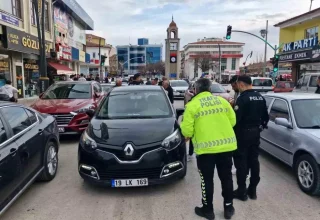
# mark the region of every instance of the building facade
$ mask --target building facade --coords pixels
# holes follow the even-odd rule
[[[142,39],[138,39],[138,45],[129,45],[117,46],[117,58],[118,60],[120,73],[122,72],[123,74],[128,75],[139,73],[139,69],[146,66],[148,64],[157,63],[162,60],[162,52],[163,44],[149,44],[149,40],[145,38],[140,38]]]
[[[291,63],[291,71],[292,79],[295,83],[304,73],[320,72],[320,52],[318,35],[320,23],[320,8],[311,11],[297,16],[281,22],[274,26],[280,28],[279,44],[280,45],[279,52],[279,63]]]
[[[50,73],[51,71],[54,74],[81,74],[80,66],[90,62],[90,57],[88,53],[86,53],[86,37],[85,30],[93,30],[94,26],[94,22],[91,18],[78,3],[74,0],[61,0],[55,2],[53,9],[54,29],[55,50],[57,54],[56,58],[52,59],[48,63]]]
[[[0,87],[5,83],[5,79],[11,80],[13,85],[18,89],[18,98],[26,98],[36,96],[38,95],[38,83],[40,75],[39,70],[39,45],[36,23],[35,23],[33,7],[30,0],[17,0],[13,1],[9,0],[0,0]],[[53,41],[52,8],[52,1],[48,0],[44,6],[45,8],[45,29],[46,49],[47,55],[48,57],[53,46]]]
[[[39,93],[39,89],[38,84],[40,76],[39,69],[39,45],[37,29],[37,25],[35,17],[35,10],[31,0],[0,0],[0,86],[4,85],[5,79],[12,80],[13,84],[19,91],[18,98],[23,99],[33,99],[38,97]],[[78,62],[85,62],[86,55],[83,49],[82,41],[83,31],[87,29],[93,29],[93,21],[78,4],[75,0],[57,0],[59,1],[46,0],[45,6],[45,34],[48,70],[48,76],[54,70],[56,74],[71,73],[76,73],[79,69]],[[61,49],[62,46],[67,46],[67,49]],[[56,57],[51,55],[56,51]]]
[[[167,37],[165,40],[165,46],[166,52],[165,50],[166,55],[165,60],[165,73],[166,77],[171,79],[175,79],[179,78],[179,74],[181,67],[181,61],[180,44],[180,40],[179,35],[178,28],[172,17],[172,20],[167,29]]]
[[[243,50],[244,43],[226,41],[220,38],[205,38],[201,40],[199,38],[197,42],[190,43],[184,46],[184,53],[185,57],[184,64],[184,72],[186,76],[190,79],[200,77],[203,73],[215,75],[215,74],[219,74],[219,46],[221,51],[221,74],[240,74],[240,60],[243,56],[242,52]]]
[[[86,51],[90,56],[90,62],[86,64],[81,65],[81,73],[82,73],[86,75],[91,74],[97,75],[95,74],[101,74],[100,78],[101,77],[104,77],[108,75],[110,64],[110,57],[116,53],[116,52],[115,48],[111,45],[106,43],[105,39],[95,35],[90,34],[86,34]],[[103,67],[101,68],[100,64],[99,47],[99,42],[100,44],[100,54],[106,57],[105,62]]]

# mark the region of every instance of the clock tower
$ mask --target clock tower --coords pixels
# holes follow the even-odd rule
[[[179,52],[180,44],[180,40],[178,37],[178,28],[172,16],[172,21],[167,29],[167,38],[165,41],[166,50],[165,53],[165,73],[167,78],[170,79],[177,79],[179,76],[179,68],[181,64],[180,57],[180,50]]]

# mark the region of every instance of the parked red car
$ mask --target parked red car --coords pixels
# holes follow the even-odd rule
[[[95,81],[65,81],[63,82],[57,82],[48,88],[46,92],[40,95],[39,99],[34,103],[31,107],[42,113],[46,113],[55,116],[59,129],[60,134],[73,134],[80,133],[85,130],[90,120],[86,112],[89,109],[96,109],[103,97],[103,92],[101,87],[99,83]]]
[[[294,82],[290,81],[278,81],[273,89],[274,93],[287,92],[292,92],[294,88]]]

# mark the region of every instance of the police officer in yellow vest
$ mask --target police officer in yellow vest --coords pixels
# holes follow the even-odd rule
[[[182,134],[188,139],[192,138],[195,152],[197,156],[197,164],[201,179],[202,199],[203,207],[196,207],[195,212],[197,215],[211,220],[215,218],[213,206],[213,179],[215,166],[217,167],[218,175],[221,181],[222,187],[222,194],[224,198],[224,215],[226,219],[230,219],[234,214],[235,210],[233,206],[233,183],[231,170],[232,168],[232,155],[237,147],[236,137],[233,128],[236,123],[236,118],[235,113],[229,102],[222,98],[211,94],[210,89],[212,85],[210,79],[202,78],[195,83],[195,92],[196,96],[187,104],[181,125]]]

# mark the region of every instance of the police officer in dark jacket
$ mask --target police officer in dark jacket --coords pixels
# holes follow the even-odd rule
[[[265,100],[261,94],[253,90],[252,89],[252,79],[248,76],[239,76],[237,80],[237,84],[240,94],[236,102],[234,109],[236,113],[237,122],[235,127],[234,127],[237,139],[238,147],[237,151],[235,152],[234,159],[236,170],[238,189],[234,191],[234,198],[244,201],[248,200],[248,196],[252,199],[257,199],[257,193],[256,195],[257,186],[260,181],[260,166],[258,158],[259,154],[260,136],[260,132],[265,128],[267,128],[267,124],[269,120],[269,117]],[[246,177],[249,170],[251,174],[250,183],[248,189],[246,187]]]

